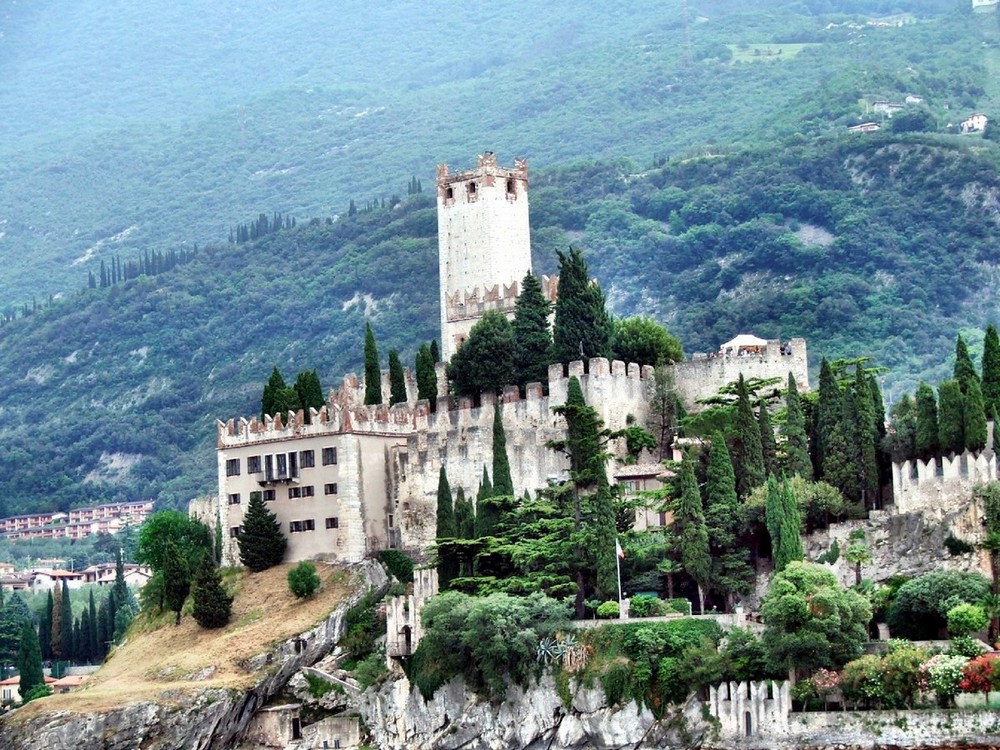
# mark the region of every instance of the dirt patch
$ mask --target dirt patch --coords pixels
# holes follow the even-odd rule
[[[304,601],[295,599],[287,587],[287,573],[292,565],[284,565],[256,574],[242,571],[231,578],[230,585],[236,594],[230,624],[218,631],[200,628],[188,611],[176,627],[172,613],[151,620],[144,615],[137,619],[126,642],[116,648],[98,672],[79,690],[32,703],[23,712],[44,713],[58,711],[89,712],[113,707],[129,701],[146,700],[173,703],[181,700],[188,691],[215,688],[246,689],[260,678],[246,669],[247,661],[275,644],[307,630],[326,617],[350,592],[349,578],[342,569],[316,563],[323,585],[314,598]]]

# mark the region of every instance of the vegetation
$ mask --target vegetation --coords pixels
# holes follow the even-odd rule
[[[251,493],[250,499],[243,521],[243,525],[238,538],[238,543],[241,562],[252,571],[259,572],[282,562],[287,545],[287,541],[282,532],[275,514],[267,509],[260,493]]]
[[[288,571],[288,584],[291,591],[296,597],[302,599],[312,597],[320,587],[321,581],[316,571],[315,565],[310,562],[303,561]]]
[[[191,593],[193,600],[193,616],[200,626],[211,629],[224,627],[230,620],[233,597],[223,588],[214,556],[207,554],[203,555],[193,582]]]
[[[948,613],[951,608],[961,603],[975,604],[981,601],[990,590],[990,583],[979,573],[962,573],[950,571],[939,571],[925,574],[903,584],[895,594],[887,614],[887,622],[893,634],[899,637],[918,639],[931,639],[939,637],[946,626]]]

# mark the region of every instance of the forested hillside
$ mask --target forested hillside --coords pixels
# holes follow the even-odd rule
[[[998,100],[997,15],[973,16],[967,0],[753,2],[752,7],[727,0],[689,2],[653,0],[602,7],[565,1],[499,4],[482,1],[434,7],[410,0],[387,4],[302,1],[279,8],[262,0],[185,0],[149,8],[122,0],[85,0],[69,4],[44,1],[3,5],[0,16],[0,252],[6,264],[0,283],[8,316],[26,304],[78,290],[81,277],[114,255],[171,250],[219,241],[232,223],[265,211],[305,217],[343,214],[350,199],[388,198],[413,173],[430,185],[435,163],[465,164],[487,147],[504,156],[527,155],[538,168],[586,159],[629,159],[638,172],[656,160],[716,152],[734,143],[767,145],[779,140],[842,132],[861,118],[884,117],[867,111],[875,99],[901,101],[908,93],[922,97],[933,128],[942,132],[975,109],[992,113]]]
[[[767,336],[807,336],[813,356],[864,355],[889,368],[888,385],[912,390],[917,377],[945,375],[956,330],[997,318],[997,146],[988,141],[947,136],[875,134],[867,138],[790,139],[776,148],[731,149],[729,153],[663,163],[640,174],[622,162],[533,170],[531,197],[535,270],[554,271],[556,249],[579,245],[618,315],[648,314],[667,322],[689,351],[710,351],[738,331]],[[214,421],[258,412],[262,386],[275,365],[290,379],[301,370],[316,368],[326,391],[348,370],[360,372],[365,317],[371,320],[383,354],[397,346],[410,367],[419,343],[437,336],[436,206],[426,192],[333,221],[320,216],[243,243],[210,245],[169,271],[88,289],[0,328],[0,440],[0,513],[151,495],[171,506],[214,488]],[[399,192],[405,195],[406,175],[399,175]]]

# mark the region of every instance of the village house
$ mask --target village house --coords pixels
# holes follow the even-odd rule
[[[974,113],[968,118],[960,123],[960,132],[963,134],[970,134],[984,131],[989,120],[985,114],[979,113]]]

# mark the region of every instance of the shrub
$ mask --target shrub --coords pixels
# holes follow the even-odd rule
[[[313,563],[303,561],[289,571],[287,575],[288,584],[291,591],[297,598],[302,599],[312,597],[319,588],[321,581],[316,571],[316,567]]]
[[[670,611],[665,603],[657,597],[652,595],[639,595],[632,597],[630,602],[629,613],[630,617],[641,617],[664,616]]]
[[[379,560],[384,565],[391,575],[395,576],[401,583],[409,583],[413,581],[413,576],[414,564],[411,558],[399,550],[393,549],[387,549],[379,552]]]
[[[690,617],[692,613],[691,601],[685,598],[672,598],[661,600],[666,608],[668,613],[675,613]]]
[[[39,698],[47,697],[52,695],[52,689],[47,685],[41,684],[43,685],[36,685],[29,689],[26,694],[22,698],[22,703],[26,704]]]
[[[952,639],[947,653],[950,655],[958,655],[971,659],[979,656],[984,652],[985,648],[983,644],[977,640],[968,636],[960,636]]]
[[[897,642],[882,661],[883,668],[884,707],[894,709],[912,708],[919,690],[921,676],[920,667],[927,659],[928,653],[909,644],[903,645]]]
[[[596,614],[599,619],[611,619],[618,618],[620,614],[619,605],[618,601],[606,601],[599,605],[596,611]]]
[[[963,675],[963,670],[969,659],[963,656],[939,654],[932,657],[921,666],[922,683],[921,687],[931,690],[936,694],[939,704],[945,706],[953,705],[955,695],[959,692],[959,684]]]
[[[352,673],[354,677],[358,682],[362,690],[366,689],[380,680],[388,671],[386,665],[385,654],[379,651],[375,651],[357,664]]]
[[[988,706],[988,692],[1000,686],[1000,670],[996,669],[995,659],[985,655],[980,655],[967,663],[963,669],[959,687],[962,691],[967,693],[982,692]]]
[[[854,705],[869,708],[879,707],[883,701],[885,694],[882,659],[874,655],[865,655],[846,664],[843,668],[840,675],[840,685],[845,701]]]
[[[767,671],[766,652],[761,641],[754,633],[747,629],[734,628],[727,633],[722,652],[724,660],[724,672],[723,679],[727,681],[739,681],[760,680],[771,675]]]
[[[949,634],[955,637],[968,636],[984,629],[988,623],[988,618],[981,606],[965,602],[949,609],[947,613],[947,625]]]
[[[980,602],[990,590],[990,585],[985,577],[977,573],[962,573],[951,571],[940,571],[926,574],[905,583],[899,588],[888,609],[887,620],[892,632],[897,635],[915,639],[934,639],[945,625],[948,611],[957,604]]]

